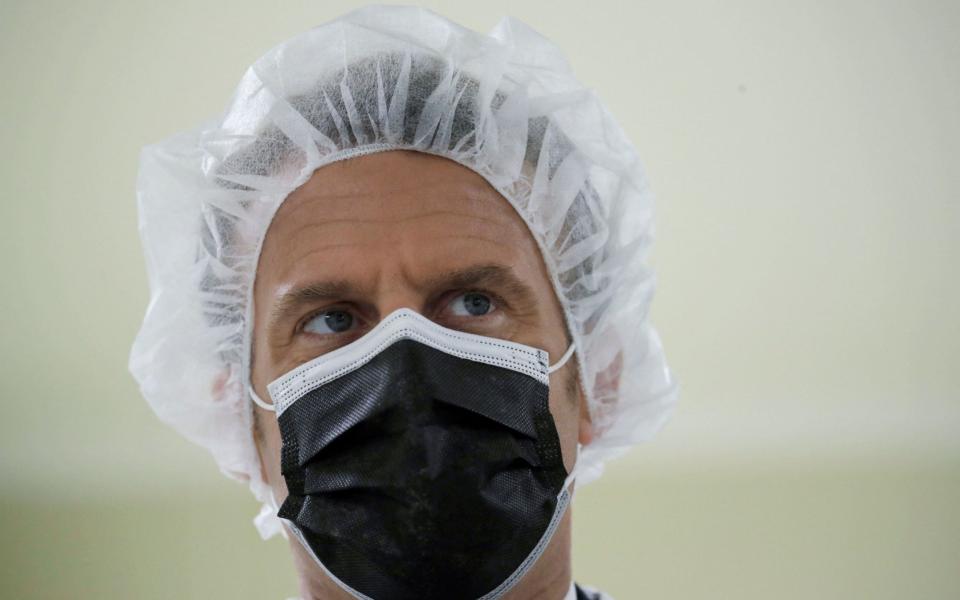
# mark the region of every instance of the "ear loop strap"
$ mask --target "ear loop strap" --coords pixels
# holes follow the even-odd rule
[[[568,490],[570,485],[575,479],[580,469],[581,463],[580,456],[582,445],[578,440],[576,448],[576,453],[573,467],[565,479],[562,488],[562,493]],[[575,344],[571,343],[567,350],[558,362],[548,368],[548,375],[563,367],[573,354],[575,349]]]
[[[578,440],[576,448],[576,453],[573,467],[563,482],[562,491],[567,491],[579,473],[581,465],[580,457],[581,453],[582,445]]]
[[[267,484],[267,498],[264,500],[259,513],[254,519],[254,523],[261,532],[261,536],[266,539],[278,531],[285,539],[288,539],[288,534],[279,516],[279,506],[272,488]]]
[[[268,411],[275,412],[275,405],[266,403],[262,400],[255,391],[252,384],[248,384],[247,388],[250,396],[256,405]]]
[[[564,365],[569,359],[573,355],[575,348],[575,344],[571,343],[569,347],[559,361],[552,366],[548,367],[548,374],[552,373],[563,367]]]

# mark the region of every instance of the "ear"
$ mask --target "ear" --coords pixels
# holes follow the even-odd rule
[[[268,454],[263,434],[262,423],[263,415],[268,412],[254,404],[251,399],[246,399],[251,405],[251,434],[256,448],[259,466],[262,481],[269,485],[270,481],[265,467],[266,461],[265,459]]]
[[[231,376],[234,370],[229,366],[224,366],[214,379],[211,388],[211,393],[215,403],[225,402],[228,389],[231,384]],[[267,474],[264,468],[264,450],[262,447],[262,441],[259,426],[259,418],[258,411],[263,410],[256,406],[252,406],[252,417],[250,434],[254,442],[258,457],[262,481],[268,482]],[[243,401],[251,402],[246,397]]]
[[[230,378],[231,370],[229,366],[223,366],[213,381],[211,387],[211,394],[216,404],[225,401],[225,396]]]
[[[584,446],[588,445],[593,439],[593,430],[592,419],[584,397],[581,391],[580,396],[580,402],[579,429],[578,440],[581,445]]]
[[[618,393],[623,364],[623,357],[622,350],[619,350],[605,369],[597,373],[593,389],[594,397],[605,398],[614,397]],[[591,413],[581,393],[579,442],[586,447],[593,439],[595,434]]]
[[[262,481],[269,485],[270,481],[265,468],[266,463],[265,458],[266,451],[263,445],[262,430],[260,424],[261,412],[265,412],[259,407],[254,405],[251,410],[252,414],[252,428],[251,435],[253,439],[257,453],[260,472]]]

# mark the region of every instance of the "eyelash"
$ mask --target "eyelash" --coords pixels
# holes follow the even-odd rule
[[[349,308],[336,305],[322,308],[312,312],[303,317],[297,325],[295,329],[296,333],[304,333],[305,326],[315,318],[329,312],[338,311],[351,312]],[[321,335],[319,334],[309,334],[312,335]]]
[[[493,292],[477,288],[469,288],[471,289],[460,290],[446,294],[441,297],[450,297],[451,301],[456,295],[464,295],[472,293],[479,293],[490,297],[499,311],[510,306],[500,295]],[[295,328],[295,332],[299,334],[303,333],[306,326],[311,320],[325,313],[342,310],[346,312],[351,312],[350,308],[337,305],[332,305],[312,312],[302,318]],[[448,302],[442,306],[446,307],[450,303]],[[319,336],[322,334],[308,334],[311,335]]]

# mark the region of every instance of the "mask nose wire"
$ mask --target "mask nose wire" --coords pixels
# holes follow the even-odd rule
[[[275,406],[266,402],[258,396],[252,384],[247,385],[250,396],[254,403],[265,410],[275,412]],[[572,355],[575,349],[575,344],[571,343],[567,350],[558,362],[548,368],[548,375],[562,368]]]

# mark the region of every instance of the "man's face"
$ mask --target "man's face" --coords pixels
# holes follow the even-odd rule
[[[255,279],[252,382],[258,395],[267,400],[266,385],[295,367],[356,340],[398,307],[407,307],[448,328],[508,340],[547,350],[552,364],[561,357],[569,344],[562,313],[535,240],[518,214],[503,197],[478,174],[450,160],[417,152],[389,151],[353,158],[320,168],[281,205],[266,235]],[[558,432],[568,472],[573,466],[578,438],[585,444],[590,436],[588,416],[576,379],[576,361],[572,360],[550,376],[549,404]],[[256,407],[257,442],[266,478],[280,504],[288,494],[280,470],[280,435],[275,415]]]

